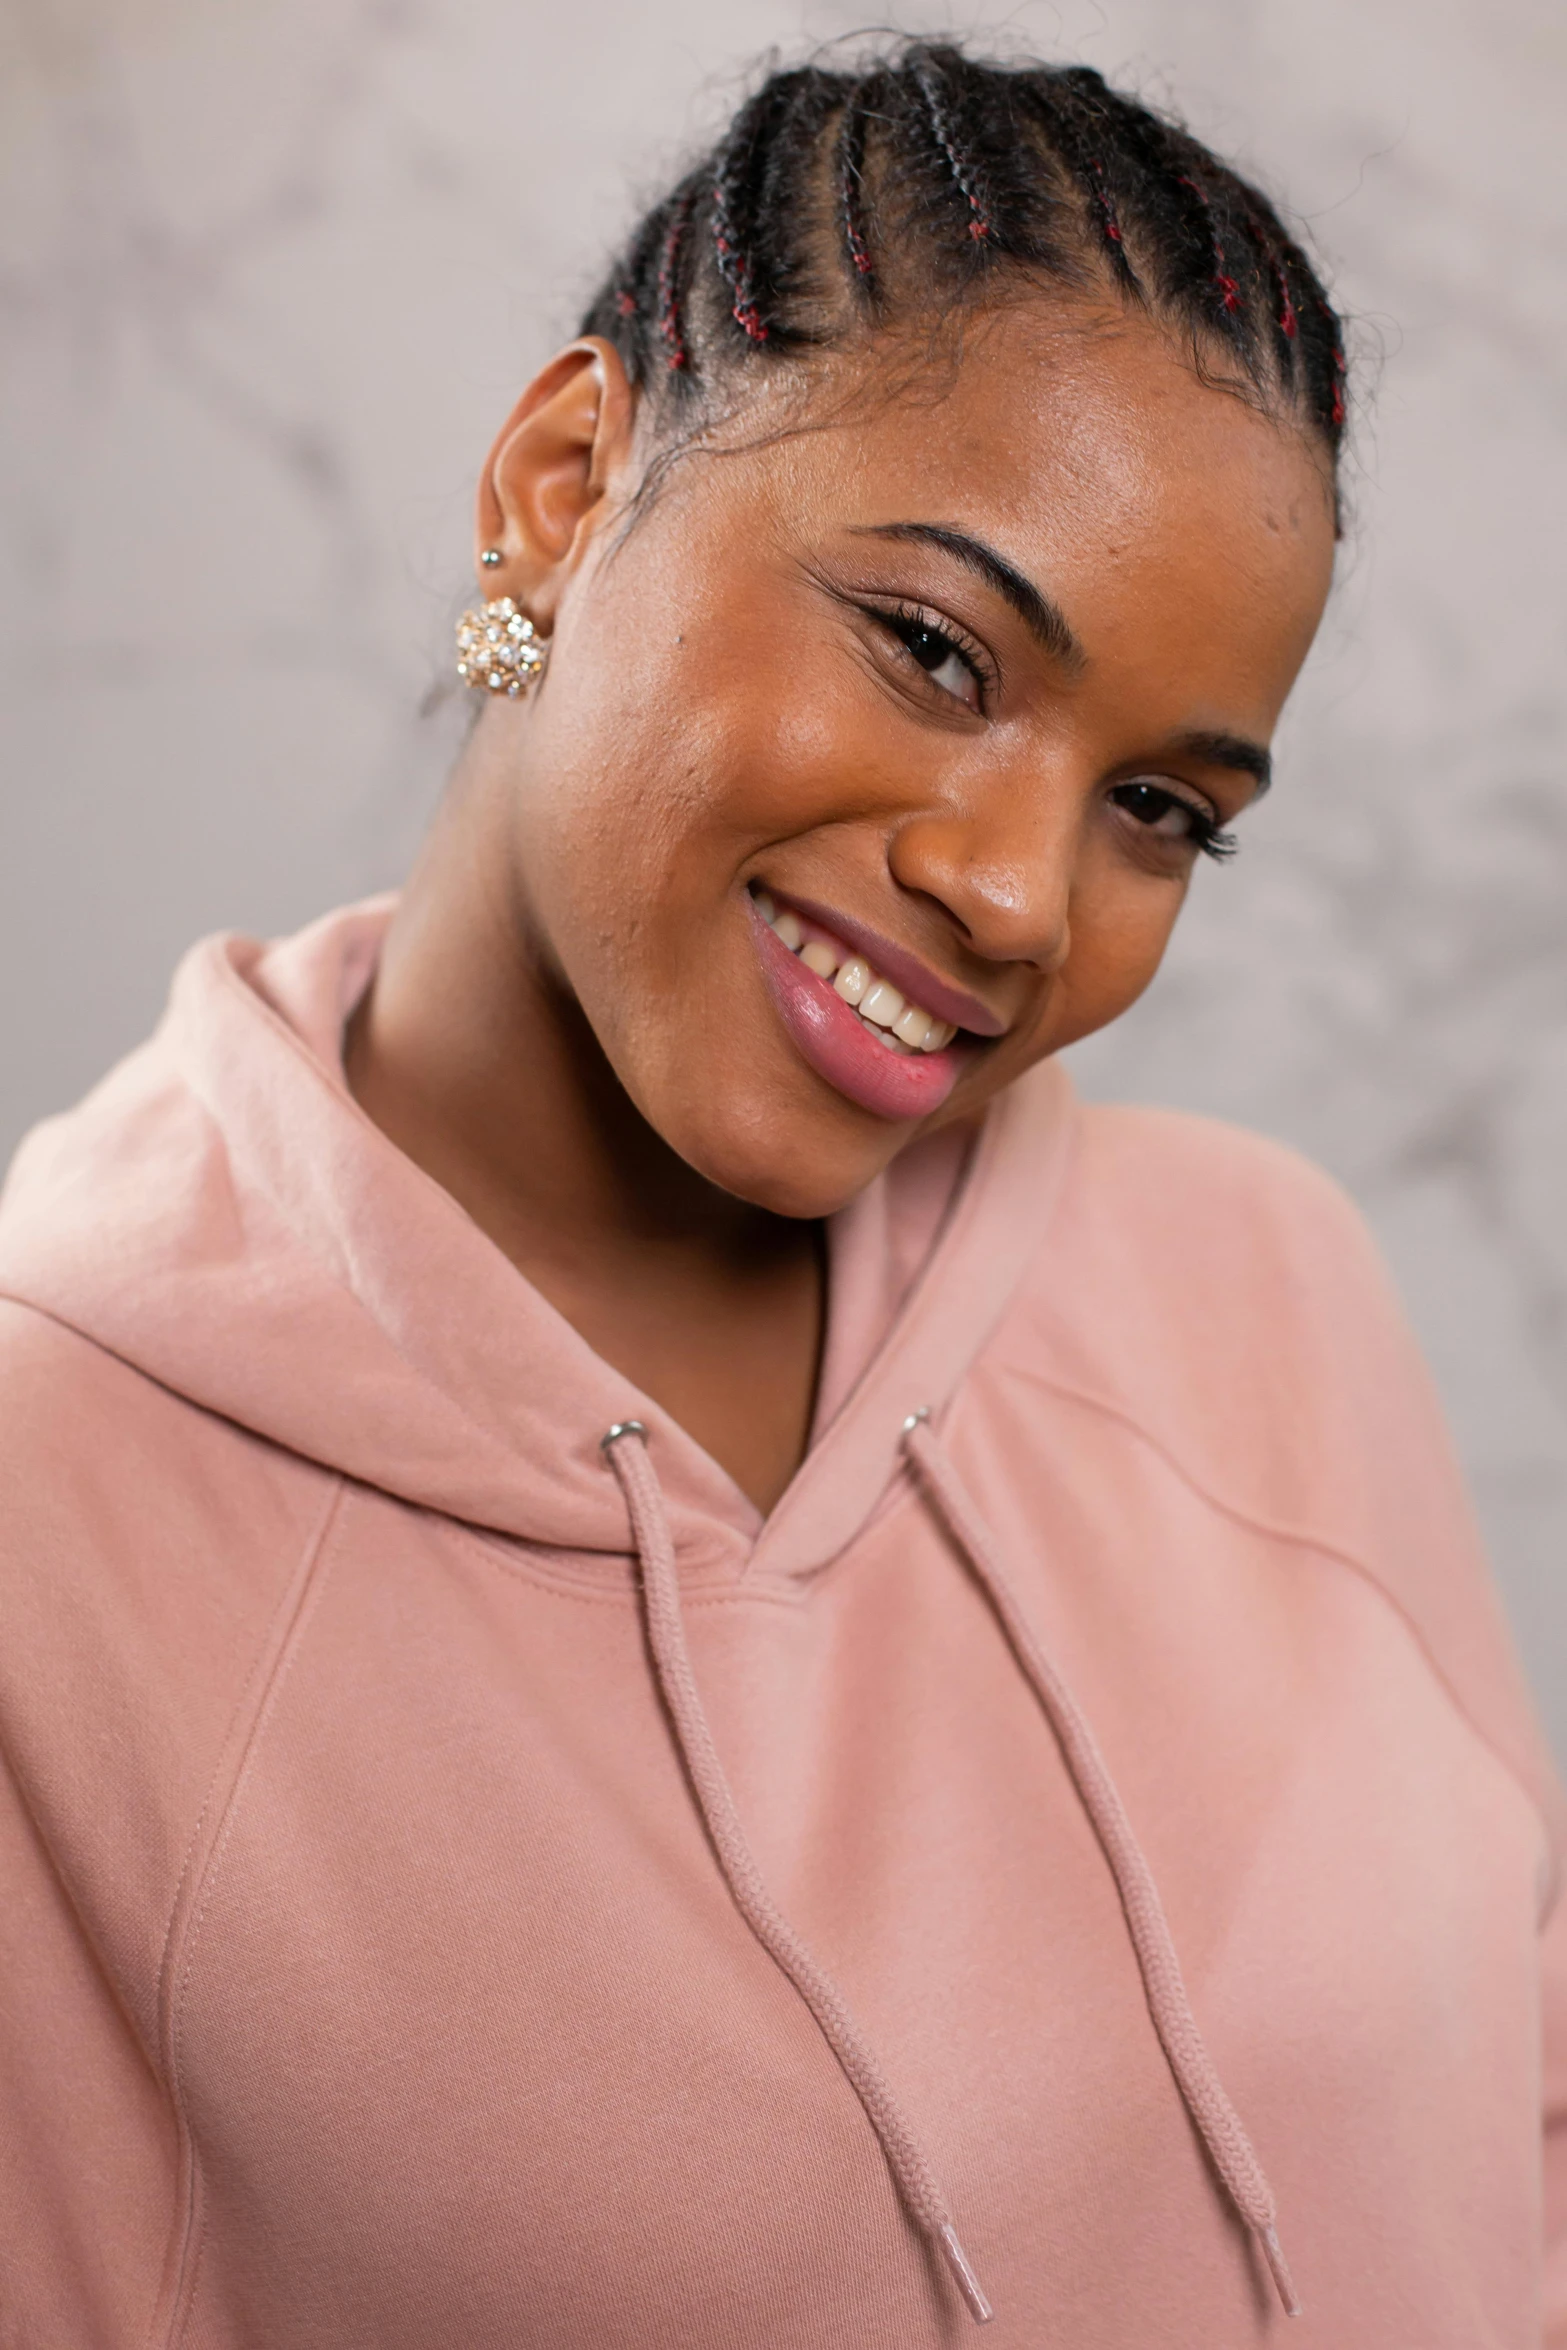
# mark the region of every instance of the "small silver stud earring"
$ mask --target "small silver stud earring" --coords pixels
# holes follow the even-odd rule
[[[486,569],[495,569],[500,567],[504,559],[502,549],[495,547],[487,547],[481,552],[480,559],[481,566]]]
[[[465,684],[516,699],[540,676],[546,664],[547,644],[539,639],[532,623],[510,597],[504,597],[464,611],[457,624],[457,673]]]

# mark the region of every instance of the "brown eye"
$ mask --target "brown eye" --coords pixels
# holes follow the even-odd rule
[[[1175,846],[1187,844],[1217,860],[1233,855],[1237,846],[1233,836],[1221,829],[1213,812],[1161,782],[1139,780],[1116,786],[1109,797],[1144,829]]]
[[[958,643],[946,632],[919,618],[878,615],[913,659],[938,686],[971,709],[979,710],[982,705],[982,683],[974,666]]]

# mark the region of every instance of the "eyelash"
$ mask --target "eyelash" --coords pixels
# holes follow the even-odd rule
[[[1217,819],[1168,786],[1149,780],[1139,779],[1116,787],[1111,794],[1123,808],[1127,804],[1117,796],[1122,792],[1146,791],[1165,801],[1168,806],[1159,813],[1167,813],[1170,808],[1179,809],[1189,827],[1187,836],[1200,853],[1216,861],[1226,861],[1237,853],[1240,845],[1234,833],[1224,829]]]
[[[979,689],[981,712],[1000,680],[994,664],[975,640],[962,633],[948,620],[936,618],[927,608],[899,600],[887,606],[866,604],[860,608],[889,634],[928,682],[931,674],[918,659],[907,639],[913,633],[940,643],[969,667]],[[953,700],[943,687],[934,690]]]

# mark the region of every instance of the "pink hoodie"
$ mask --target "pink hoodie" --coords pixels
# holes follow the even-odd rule
[[[1325,1180],[1271,1144],[1162,1113],[1079,1109],[1050,1065],[998,1103],[967,1165],[950,1139],[918,1147],[835,1225],[825,1387],[810,1455],[766,1524],[683,1431],[594,1354],[346,1094],[337,1043],[388,918],[382,904],[338,915],[280,948],[210,941],[187,959],[159,1036],[19,1154],[0,1219],[0,2345],[37,2350],[936,2350],[993,2303],[995,2350],[1221,2350],[1284,2338],[1333,2350],[1517,2350],[1567,2342],[1567,2261],[1542,2265],[1542,2161],[1564,1970],[1549,1959],[1559,1810],[1424,1377],[1360,1224]]]

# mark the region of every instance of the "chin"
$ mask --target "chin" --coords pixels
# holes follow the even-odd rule
[[[668,1137],[695,1170],[721,1190],[769,1213],[801,1221],[821,1220],[839,1211],[875,1180],[910,1136],[901,1130],[878,1138],[882,1146],[848,1150],[826,1130],[813,1135],[808,1122],[791,1113],[758,1111],[754,1130],[738,1134]],[[797,1139],[788,1147],[780,1149],[777,1130],[788,1122],[801,1128]]]

